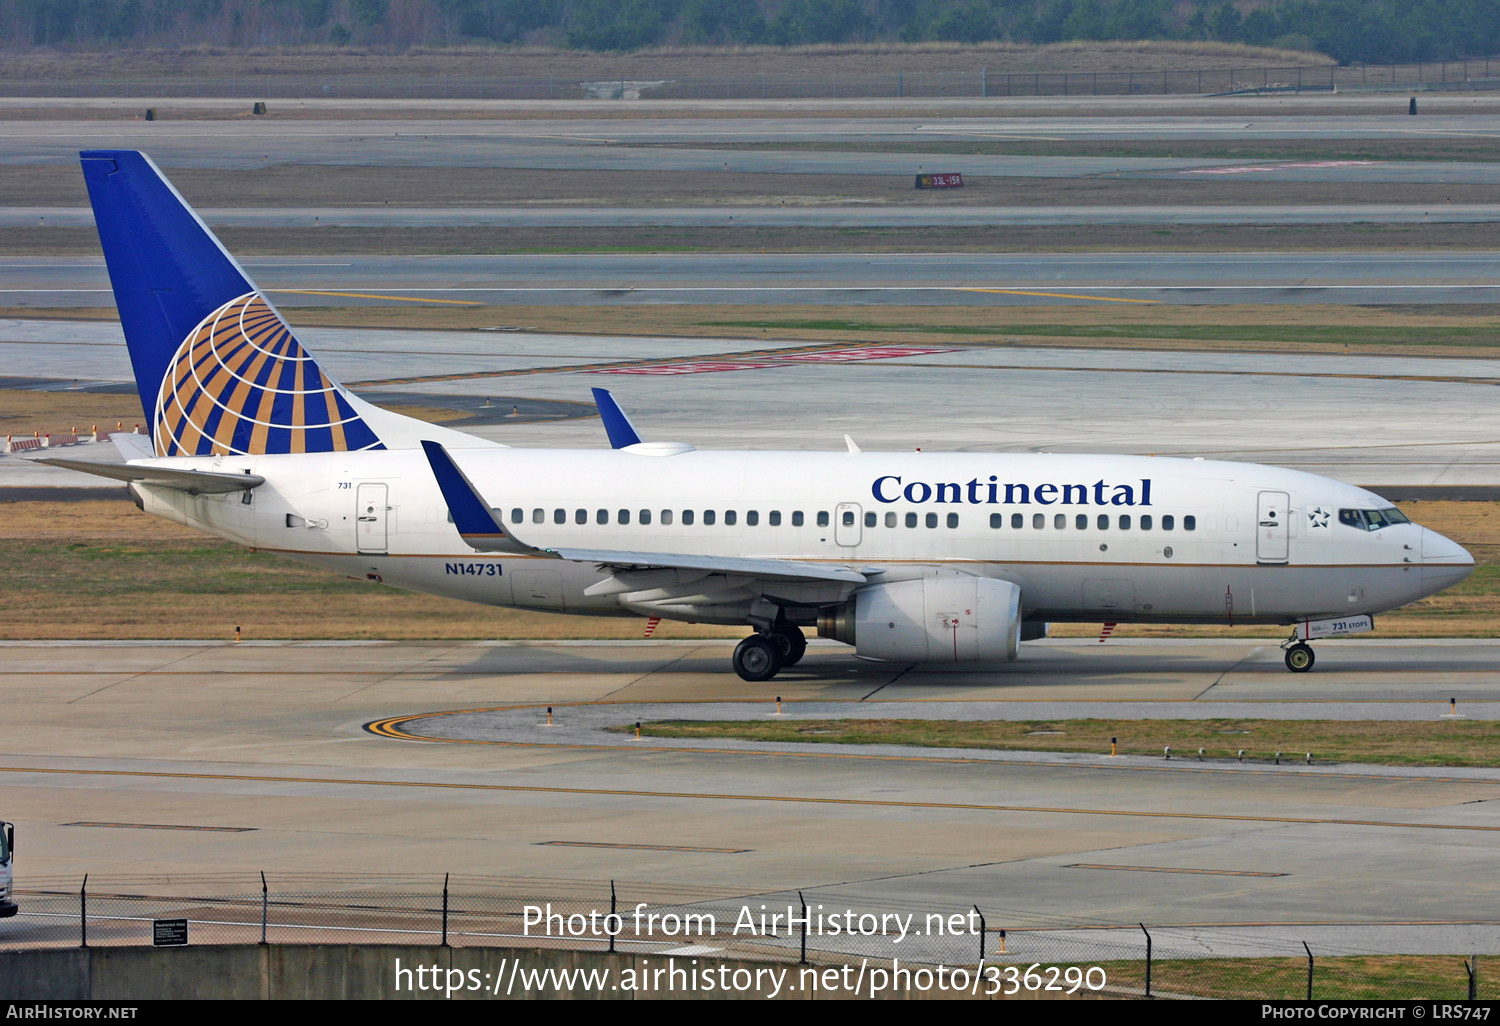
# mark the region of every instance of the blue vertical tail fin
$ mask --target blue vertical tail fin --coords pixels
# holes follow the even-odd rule
[[[82,166],[139,391],[158,456],[324,452],[386,447],[364,417],[382,412],[358,400],[320,369],[293,335],[285,321],[149,158],[138,151],[104,150],[81,152]]]

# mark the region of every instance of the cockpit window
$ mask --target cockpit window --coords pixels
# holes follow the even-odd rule
[[[1379,510],[1340,509],[1339,514],[1340,523],[1362,530],[1375,531],[1388,526],[1409,522],[1408,518],[1398,510],[1393,507]]]

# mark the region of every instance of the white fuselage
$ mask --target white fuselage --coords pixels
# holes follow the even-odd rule
[[[647,443],[620,450],[468,449],[452,455],[506,527],[529,546],[784,559],[851,566],[878,581],[896,581],[950,571],[1008,580],[1020,586],[1022,614],[1030,621],[1281,622],[1386,611],[1450,586],[1472,571],[1472,557],[1454,542],[1410,522],[1370,529],[1340,521],[1341,511],[1390,508],[1367,490],[1310,474],[1253,464],[1133,456],[934,453],[698,451],[669,443]],[[483,603],[595,615],[656,615],[707,622],[744,623],[748,604],[767,597],[811,622],[817,608],[845,600],[855,586],[837,582],[764,583],[722,574],[663,570],[614,585],[611,570],[559,559],[476,552],[458,536],[427,460],[418,450],[173,459],[163,465],[263,475],[267,482],[250,493],[202,496],[137,484],[145,510],[240,543],[385,584]]]

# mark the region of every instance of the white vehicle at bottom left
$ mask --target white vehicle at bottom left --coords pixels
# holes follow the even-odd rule
[[[17,915],[18,906],[13,899],[12,894],[13,875],[12,871],[13,859],[14,825],[8,822],[0,821],[0,918],[8,918]]]

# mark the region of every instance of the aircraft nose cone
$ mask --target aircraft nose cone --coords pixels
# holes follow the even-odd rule
[[[1457,584],[1469,576],[1474,568],[1474,557],[1460,545],[1448,538],[1431,530],[1423,528],[1421,546],[1422,583],[1424,593],[1432,594]]]

